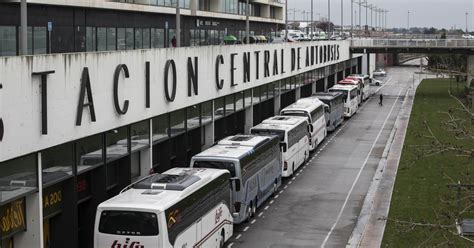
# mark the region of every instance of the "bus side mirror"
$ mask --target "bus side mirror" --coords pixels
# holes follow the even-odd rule
[[[311,124],[309,124],[308,127],[310,133],[312,133],[314,130],[314,126]]]
[[[232,178],[230,178],[231,184],[232,191],[233,190],[237,191],[236,192],[240,191],[240,179],[236,177]]]
[[[287,151],[287,144],[283,142],[280,142],[280,149],[282,153],[283,151],[283,153]]]

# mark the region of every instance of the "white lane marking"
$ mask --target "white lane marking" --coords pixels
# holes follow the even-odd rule
[[[300,175],[300,172],[299,172],[295,175],[298,176]]]
[[[286,185],[285,184],[284,189],[287,189],[288,187],[288,185]]]
[[[243,231],[244,232],[246,232],[249,228],[249,226],[248,226],[244,228]]]
[[[383,131],[385,126],[391,115],[400,97],[400,93],[402,92],[403,88],[399,91],[397,98],[393,104],[390,111],[387,116],[378,133],[366,157],[364,162],[359,170],[358,174],[354,180],[352,185],[348,193],[335,221],[330,230],[326,236],[322,244],[321,243],[321,247],[325,247],[325,246],[341,217],[351,195],[366,165],[375,146]]]
[[[296,176],[293,176],[291,180],[292,180],[292,181],[296,179]]]
[[[251,222],[251,224],[254,224],[256,221],[256,219],[253,219]]]
[[[263,212],[260,212],[258,215],[258,217],[261,217],[263,214]]]
[[[241,238],[242,234],[238,234],[235,239],[237,240]]]
[[[274,200],[272,200],[268,203],[270,204],[273,204]]]
[[[287,183],[290,184],[294,181],[290,181],[290,182]]]
[[[277,195],[273,198],[276,199],[280,196],[278,195]]]
[[[268,205],[264,207],[264,210],[266,210],[270,207]]]
[[[283,193],[284,191],[285,190],[280,190],[279,194]]]
[[[227,246],[227,248],[231,248],[234,244],[233,241],[231,244],[230,242]]]
[[[382,86],[377,89],[374,93],[375,94],[379,92],[380,90],[386,86],[387,86],[387,84],[394,78],[392,77],[390,78],[384,83],[383,84]]]

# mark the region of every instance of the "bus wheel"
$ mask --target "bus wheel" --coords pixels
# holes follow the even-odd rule
[[[293,162],[292,167],[292,175],[293,175],[295,171],[295,167]]]
[[[251,218],[254,218],[256,216],[257,202],[257,198],[255,198],[255,202],[252,204],[251,213]]]
[[[251,219],[252,215],[252,202],[249,202],[251,203],[247,206],[246,213],[246,218],[245,222],[247,222]]]
[[[219,247],[222,248],[224,247],[225,243],[225,234],[224,229],[222,229],[220,237]]]

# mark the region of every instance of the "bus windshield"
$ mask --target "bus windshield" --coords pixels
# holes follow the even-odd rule
[[[138,236],[157,236],[159,232],[158,229],[158,223],[156,214],[152,213],[135,211],[103,211],[101,214],[99,228],[99,232],[109,234],[117,235]]]
[[[230,162],[214,161],[201,161],[197,160],[199,161],[194,161],[193,168],[206,168],[221,169],[225,169],[229,171],[231,175],[231,177],[235,177],[236,176],[235,167],[234,163]]]

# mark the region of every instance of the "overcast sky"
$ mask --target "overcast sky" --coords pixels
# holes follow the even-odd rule
[[[410,11],[410,27],[424,27],[448,28],[455,27],[465,29],[466,23],[466,17],[465,13],[468,12],[468,27],[469,31],[474,31],[474,0],[368,0],[368,4],[373,4],[380,8],[389,10],[387,23],[389,27],[407,27],[408,11]],[[288,0],[288,8],[289,10],[288,19],[293,21],[293,9],[310,11],[311,7],[311,0]],[[320,19],[318,13],[322,17],[328,15],[328,0],[314,0],[314,20]],[[331,4],[331,20],[337,24],[341,24],[341,0],[330,0]],[[344,3],[344,25],[350,25],[351,0],[342,0]],[[354,3],[354,11],[357,11],[357,18],[356,22],[358,23],[359,8],[358,4]],[[365,9],[363,6],[362,11],[362,24],[365,25]],[[296,19],[303,19],[303,13],[296,13]],[[370,26],[370,8],[368,14],[368,21]],[[358,3],[359,0],[354,0]]]

